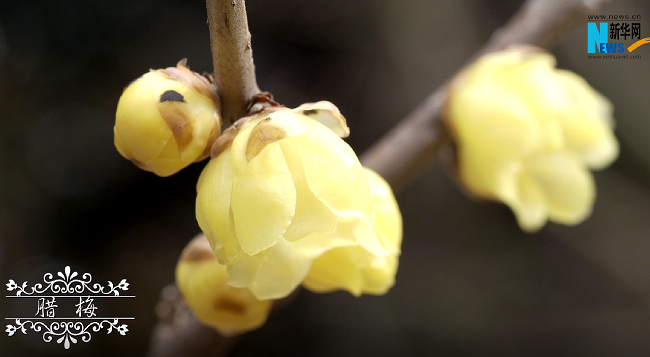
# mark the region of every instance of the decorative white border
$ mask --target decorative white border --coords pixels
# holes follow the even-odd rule
[[[94,318],[90,317],[84,318],[79,317],[65,318],[54,317],[48,318],[39,318],[29,317],[25,318],[11,317],[4,320],[15,320],[14,323],[6,325],[5,331],[11,338],[18,330],[26,335],[30,329],[35,332],[43,332],[43,341],[50,343],[55,336],[57,344],[62,344],[66,350],[70,348],[71,343],[76,344],[79,337],[82,342],[89,342],[92,337],[91,332],[98,332],[105,328],[108,335],[115,330],[124,337],[128,331],[128,324],[119,324],[120,320],[134,320],[134,317],[100,317]],[[129,298],[134,296],[120,295],[120,291],[127,291],[129,284],[126,279],[122,279],[117,285],[110,281],[104,286],[98,283],[92,283],[92,274],[84,273],[80,278],[76,271],[71,272],[70,266],[66,266],[63,272],[59,271],[56,278],[50,272],[43,275],[43,283],[37,283],[30,287],[26,281],[19,285],[12,279],[7,280],[7,291],[15,291],[15,295],[6,296],[6,298],[13,298],[60,297],[64,298],[89,296],[98,297]],[[85,322],[74,320],[95,320]],[[42,293],[50,293],[58,295],[46,295]],[[71,296],[65,296],[60,294],[74,294]]]
[[[40,321],[36,321],[26,320],[22,323],[20,319],[15,319],[15,325],[6,325],[6,331],[9,336],[13,336],[16,331],[20,331],[24,334],[27,334],[27,330],[30,329],[36,332],[43,330],[43,340],[48,343],[52,341],[54,337],[62,336],[55,341],[59,344],[63,343],[65,349],[70,349],[70,342],[76,344],[78,339],[74,337],[80,337],[83,342],[89,342],[92,337],[89,328],[94,332],[99,332],[106,324],[107,328],[107,334],[109,334],[114,330],[123,336],[128,332],[128,324],[123,324],[118,327],[119,319],[113,319],[112,322],[106,319],[99,321],[93,321],[87,324],[81,322],[65,321],[59,322],[55,321],[48,324]]]
[[[98,283],[91,284],[92,276],[88,273],[84,273],[81,278],[74,279],[79,275],[76,271],[71,273],[70,267],[66,266],[64,270],[65,276],[61,271],[56,274],[61,278],[55,279],[51,273],[44,274],[43,281],[44,285],[38,282],[32,287],[27,286],[28,282],[26,280],[20,287],[14,280],[10,279],[6,285],[8,291],[16,290],[15,296],[19,296],[37,294],[41,294],[50,291],[55,294],[60,293],[68,293],[81,294],[88,290],[89,293],[95,294],[119,296],[120,292],[118,290],[127,291],[129,284],[126,279],[122,279],[119,284],[115,285],[109,280],[106,288]]]

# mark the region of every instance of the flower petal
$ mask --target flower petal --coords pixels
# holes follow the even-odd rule
[[[478,150],[490,149],[484,155],[503,158],[519,158],[537,147],[541,141],[539,124],[534,115],[518,95],[509,88],[491,82],[463,83],[461,78],[460,84],[465,84],[452,91],[449,101],[449,116],[454,119],[450,123],[459,140],[459,144],[468,148],[474,148]],[[505,101],[509,105],[502,105]]]
[[[314,103],[306,103],[292,110],[319,122],[327,127],[338,136],[342,138],[349,137],[350,131],[347,125],[346,120],[341,114],[337,107],[333,103],[326,101],[321,101]]]
[[[337,223],[337,216],[332,213],[314,194],[310,189],[305,178],[304,169],[300,155],[294,144],[288,140],[284,140],[279,143],[292,176],[293,181],[296,191],[296,211],[291,223],[284,234],[285,239],[289,241],[296,241],[310,234],[319,233],[332,233],[336,229]]]
[[[258,123],[266,117],[255,117],[244,123],[235,137],[232,142],[230,152],[231,159],[236,172],[241,172],[248,166],[248,160],[246,157],[246,150],[250,136],[250,134]]]
[[[349,224],[340,223],[334,233],[317,233],[309,235],[295,242],[290,242],[291,246],[304,256],[313,259],[332,249],[345,246],[353,246],[358,245],[357,241]]]
[[[383,246],[390,251],[395,253],[400,251],[402,236],[402,218],[396,200],[390,187],[386,181],[379,175],[371,169],[364,168],[368,182],[370,190],[374,214],[374,220],[373,227]]]
[[[250,161],[260,153],[264,148],[270,144],[281,140],[288,137],[293,137],[298,135],[305,131],[306,127],[305,123],[307,119],[305,117],[288,110],[282,110],[271,113],[267,118],[258,122],[250,133],[246,149],[246,159]]]
[[[513,199],[517,196],[516,178],[522,167],[520,160],[497,159],[490,157],[486,150],[482,150],[471,148],[459,147],[458,151],[460,164],[459,169],[460,178],[468,190],[472,193],[480,197],[491,199],[496,198],[503,200]]]
[[[583,78],[572,72],[559,70],[557,76],[562,86],[565,99],[568,103],[567,109],[558,113],[566,138],[569,148],[579,153],[587,165],[595,169],[601,169],[611,164],[617,158],[619,150],[618,143],[612,131],[614,120],[612,115],[613,109],[611,103],[603,96],[592,88]]]
[[[272,247],[266,250],[266,256],[262,263],[258,273],[255,279],[248,287],[258,300],[274,299],[279,299],[288,295],[302,282],[309,270],[311,265],[311,259],[307,258],[291,247],[290,243],[283,239],[281,239]]]
[[[544,192],[536,181],[528,173],[522,172],[518,177],[517,195],[515,199],[504,200],[510,207],[513,211],[521,228],[525,231],[532,232],[539,230],[546,222],[548,217],[548,210]]]
[[[294,215],[296,206],[296,192],[293,185],[293,181],[280,147],[277,142],[266,147],[259,155],[249,162],[247,167],[241,172],[235,174],[233,181],[231,206],[234,218],[236,236],[243,251],[249,255],[254,255],[274,245],[281,237],[290,223]]]
[[[230,152],[226,151],[209,162],[204,169],[197,184],[196,213],[197,220],[201,229],[206,235],[213,249],[216,250],[222,248],[228,239],[234,238],[231,231],[233,228],[230,223],[230,212],[231,196],[233,180],[233,167],[230,157]]]
[[[228,274],[228,284],[234,287],[242,288],[247,287],[254,281],[266,257],[266,251],[263,251],[250,257],[248,254],[242,254],[239,258],[228,264],[227,270]]]
[[[228,214],[229,222],[228,229],[226,233],[228,234],[223,246],[215,250],[218,259],[221,264],[227,264],[235,260],[242,254],[242,250],[236,236],[235,231],[234,217],[231,208]]]
[[[395,277],[398,266],[398,257],[395,255],[391,255],[387,257],[377,258],[372,259],[369,265],[362,272],[364,283],[364,287],[363,292],[367,294],[382,295],[386,293],[395,283]]]
[[[361,295],[363,286],[362,276],[360,266],[361,255],[364,253],[362,248],[358,247],[344,247],[331,250],[314,260],[308,275],[302,284],[309,289],[316,292],[328,292],[340,289],[345,289],[355,296]]]
[[[323,125],[315,121],[307,121],[307,130],[300,135],[289,139],[299,151],[303,165],[306,179],[310,189],[320,201],[337,215],[344,218],[361,217],[372,217],[372,206],[366,177],[358,158],[350,146]]]
[[[363,219],[365,220],[359,219],[350,223],[353,234],[360,246],[374,256],[383,257],[387,256],[391,253],[383,246],[374,230],[371,220]]]
[[[574,155],[562,152],[555,152],[538,155],[527,160],[525,164],[528,171],[544,193],[550,219],[565,224],[576,224],[582,221],[590,214],[595,196],[595,190],[593,178],[583,163]]]

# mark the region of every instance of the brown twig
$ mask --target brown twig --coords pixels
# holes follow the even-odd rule
[[[183,300],[179,291],[175,284],[170,284],[161,291],[161,299],[156,308],[156,312],[159,321],[153,330],[147,357],[215,357],[226,356],[240,339],[241,335],[226,337],[221,335],[214,329],[201,324],[194,316]],[[289,305],[294,301],[301,291],[300,286],[285,298],[274,301],[271,316]]]
[[[223,105],[221,114],[225,116],[224,128],[246,114],[250,102],[261,92],[256,84],[244,0],[207,0],[212,52],[219,91]],[[447,82],[434,92],[398,125],[365,153],[361,159],[362,163],[380,173],[391,185],[395,191],[399,191],[430,164],[446,139],[446,133],[442,125],[442,113],[446,99]],[[589,14],[595,14],[607,0],[528,0],[509,22],[496,32],[488,42],[473,58],[517,44],[530,44],[548,48],[555,44],[577,21]],[[182,301],[178,301],[178,296],[174,295],[174,311],[185,311],[164,316],[171,316],[169,321],[162,320],[154,330],[149,357],[180,356],[219,356],[227,354],[237,339],[220,337],[214,330],[200,324],[191,314]],[[175,288],[172,284],[168,289],[173,292]]]
[[[238,339],[238,336],[230,337],[224,337],[215,330],[202,325],[193,315],[183,300],[179,291],[173,283],[163,289],[161,293],[161,300],[155,309],[159,320],[153,331],[148,356],[155,357],[193,357],[226,356]]]
[[[246,116],[250,102],[261,92],[256,82],[255,69],[252,56],[251,37],[249,30],[244,0],[206,0],[211,47],[215,74],[215,81],[221,101],[222,128],[225,129],[240,118]]]
[[[450,82],[447,81],[420,104],[403,120],[362,155],[361,160],[364,165],[375,170],[386,179],[393,189],[398,192],[434,161],[435,155],[447,140],[447,134],[442,122],[447,95],[447,88]],[[529,0],[522,7],[503,27],[496,31],[488,42],[477,53],[472,60],[483,54],[500,50],[515,44],[528,44],[548,48],[555,44],[579,21],[585,19],[587,14],[595,14],[607,0]]]

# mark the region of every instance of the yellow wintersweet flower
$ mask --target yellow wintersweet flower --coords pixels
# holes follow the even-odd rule
[[[209,156],[211,144],[220,132],[220,124],[219,101],[214,88],[208,79],[189,70],[186,66],[186,62],[182,59],[176,67],[150,71],[130,84],[124,91],[118,103],[114,133],[115,146],[122,156],[130,160],[140,168],[162,176],[172,175],[193,162],[201,160]]]
[[[446,121],[457,147],[459,176],[466,188],[477,196],[504,202],[513,210],[522,229],[532,232],[542,227],[548,219],[560,223],[572,225],[583,221],[590,214],[595,196],[595,187],[589,168],[600,169],[610,165],[618,155],[618,144],[613,132],[612,104],[590,86],[584,79],[572,72],[556,69],[553,55],[537,49],[516,47],[504,51],[483,56],[462,73],[451,86]]]
[[[363,293],[379,295],[384,294],[393,286],[397,269],[402,237],[402,219],[397,203],[390,187],[381,176],[369,169],[365,168],[366,175],[369,184],[375,218],[370,227],[366,226],[361,229],[354,230],[353,234],[358,236],[365,234],[371,236],[376,233],[385,249],[390,253],[385,256],[377,256],[358,246],[348,246],[335,248],[326,252],[315,260],[303,284],[308,289],[317,292],[327,292],[340,289],[345,289],[357,297]]]
[[[228,278],[225,266],[219,263],[205,236],[201,234],[193,239],[184,250],[176,268],[176,283],[186,303],[200,322],[213,327],[223,335],[228,336],[245,332],[259,327],[265,323],[272,305],[272,301],[268,300],[263,301],[257,300],[249,290],[244,288],[236,288],[225,284]]]
[[[336,134],[347,135],[345,120],[331,103],[321,102],[302,106],[294,110],[282,109],[268,110],[232,127],[221,136],[225,142],[217,141],[210,161],[202,173],[197,186],[196,214],[199,225],[208,238],[221,263],[227,265],[229,285],[249,288],[258,299],[272,299],[287,296],[306,276],[314,259],[329,250],[343,246],[355,246],[376,256],[387,256],[391,253],[382,244],[372,228],[373,205],[366,175],[353,150]],[[360,235],[356,231],[368,231]]]

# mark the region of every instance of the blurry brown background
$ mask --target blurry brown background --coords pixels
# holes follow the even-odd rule
[[[396,286],[385,296],[355,298],[344,292],[321,295],[303,291],[294,304],[272,318],[260,329],[245,336],[231,356],[360,356],[588,355],[593,356],[650,355],[650,202],[650,46],[638,48],[641,60],[588,60],[586,54],[586,18],[555,51],[560,67],[578,72],[615,103],[622,154],[612,168],[596,174],[598,197],[592,217],[576,228],[549,224],[537,234],[522,234],[507,207],[475,202],[463,195],[435,164],[398,197],[404,217],[405,235]],[[112,129],[116,104],[124,86],[150,68],[170,67],[185,56],[194,71],[209,71],[212,67],[203,1],[101,0],[70,1],[0,0],[0,282],[41,281],[43,273],[61,271],[65,265],[93,275],[93,282],[128,280],[134,299],[106,299],[97,304],[99,316],[135,316],[126,335],[94,333],[91,342],[74,344],[68,352],[54,342],[46,344],[36,332],[0,337],[0,355],[142,356],[146,351],[160,289],[172,280],[176,260],[184,244],[199,231],[194,215],[195,183],[204,163],[194,165],[167,179],[141,171],[120,156],[114,148]],[[359,0],[249,0],[247,5],[259,85],[289,107],[320,99],[335,102],[347,118],[353,134],[347,142],[360,154],[456,70],[521,4],[509,1]],[[604,13],[641,15],[642,37],[650,36],[650,0],[611,3]],[[14,300],[0,297],[0,318],[31,314]]]

